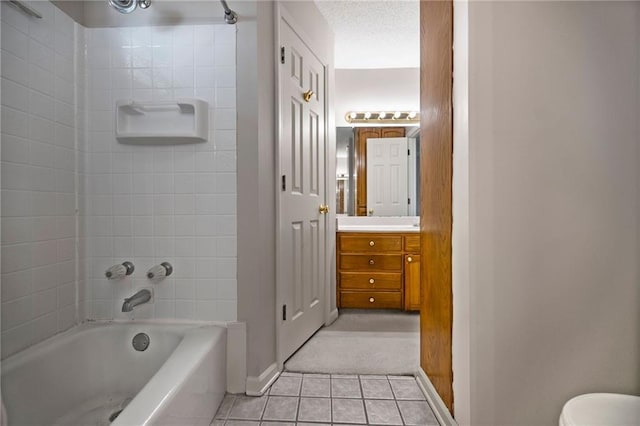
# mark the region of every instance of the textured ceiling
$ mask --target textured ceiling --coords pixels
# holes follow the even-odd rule
[[[317,6],[335,33],[335,68],[396,68],[419,67],[419,0],[343,0],[337,1],[315,0]]]

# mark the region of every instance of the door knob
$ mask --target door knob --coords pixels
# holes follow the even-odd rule
[[[375,302],[375,298],[371,297],[369,299],[370,304],[371,303]]]
[[[370,265],[374,265],[375,261],[374,263],[374,259],[369,259],[369,263]]]
[[[310,102],[310,101],[312,97],[315,93],[311,90],[307,90],[309,91],[304,92],[302,96],[305,101],[306,102]]]
[[[329,205],[321,204],[319,207],[319,211],[321,214],[325,214],[329,213]]]
[[[411,263],[412,261],[412,257],[409,256],[407,259],[407,262]]]
[[[376,281],[372,278],[370,278],[369,281],[370,284],[374,284],[375,282]]]
[[[369,244],[372,248],[375,244],[375,243],[372,239],[369,243]]]

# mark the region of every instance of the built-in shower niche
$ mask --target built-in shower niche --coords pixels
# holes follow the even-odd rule
[[[209,126],[209,110],[207,102],[199,99],[184,98],[175,100],[154,101],[118,100],[116,104],[116,137],[119,142],[125,144],[162,145],[182,144],[206,142],[208,138]]]

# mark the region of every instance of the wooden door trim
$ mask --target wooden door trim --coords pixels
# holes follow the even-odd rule
[[[421,192],[420,196],[421,208],[421,290],[422,294],[420,344],[421,349],[420,364],[442,400],[453,415],[454,408],[452,357],[452,322],[453,318],[452,289],[452,204],[453,148],[452,82],[453,64],[453,0],[420,1],[421,41],[420,79],[421,119],[420,139],[421,159],[420,166]]]

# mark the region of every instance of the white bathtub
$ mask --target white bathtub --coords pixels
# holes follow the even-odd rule
[[[226,329],[209,325],[179,324],[163,324],[147,322],[125,323],[88,323],[10,357],[2,361],[2,397],[7,408],[9,426],[36,425],[111,425],[115,426],[170,425],[209,425],[224,395],[226,384]],[[133,336],[142,332],[150,337],[149,347],[144,351],[136,351],[132,345]],[[120,414],[111,423],[109,417],[121,410]]]

